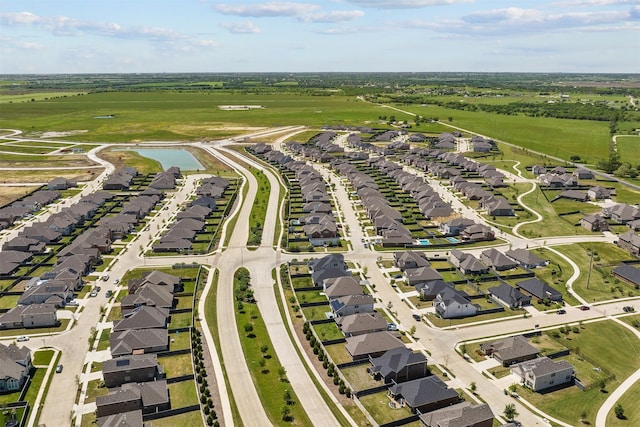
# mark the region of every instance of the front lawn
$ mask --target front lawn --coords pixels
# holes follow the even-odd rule
[[[560,341],[563,345],[572,350],[572,357],[577,357],[576,368],[580,370],[579,375],[584,377],[591,376],[594,372],[610,378],[606,385],[608,391],[614,390],[623,380],[640,367],[640,358],[636,357],[640,349],[640,343],[636,337],[625,328],[612,321],[603,321],[584,325],[578,334],[572,332],[567,335],[561,335]],[[574,386],[544,394],[528,392],[519,386],[518,392],[528,401],[543,411],[572,425],[578,425],[583,410],[587,415],[587,421],[594,425],[597,411],[609,395],[600,391],[595,383],[593,387],[584,392]],[[577,363],[581,357],[588,364]],[[601,371],[594,371],[592,367],[597,367]],[[550,331],[548,336],[554,332]]]
[[[404,407],[394,409],[390,407],[390,400],[385,390],[369,395],[358,398],[369,413],[378,424],[382,424],[387,423],[405,418],[411,415],[411,413],[408,408]]]

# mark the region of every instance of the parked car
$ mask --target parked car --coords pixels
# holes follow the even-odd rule
[[[114,282],[115,285],[119,284],[120,280],[119,279],[115,279]]]
[[[421,321],[421,315],[418,313],[413,313],[412,316],[416,321]]]
[[[590,310],[590,307],[585,305],[583,305],[579,307],[581,309],[579,310],[585,311]]]
[[[106,282],[107,281],[109,280],[110,276],[107,274],[102,276],[102,280]]]
[[[101,287],[100,286],[96,286],[95,289],[95,290],[99,292],[100,290],[101,292]]]
[[[77,301],[73,300],[69,301],[64,305],[68,306],[75,307],[79,305]]]
[[[18,336],[16,339],[17,342],[22,342],[29,341],[30,338],[27,336]]]
[[[628,313],[630,312],[634,312],[635,310],[636,309],[632,306],[624,306],[623,309],[623,311]]]
[[[396,324],[392,323],[388,323],[387,326],[387,330],[390,331],[396,331],[398,330],[398,326]]]
[[[58,364],[56,367],[55,372],[57,373],[61,373],[63,369],[63,365],[62,364]]]
[[[111,290],[107,290],[105,295],[108,299],[109,298],[112,296],[112,292]]]
[[[97,297],[98,293],[96,290],[94,290],[90,293],[90,297]]]
[[[558,309],[556,313],[560,315],[565,314],[566,314],[566,310],[562,309]]]

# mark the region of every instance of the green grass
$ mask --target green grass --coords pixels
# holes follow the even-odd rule
[[[192,325],[192,312],[184,312],[186,313],[171,314],[171,321],[169,325],[170,329],[187,327]]]
[[[404,418],[412,415],[408,408],[404,407],[397,409],[390,408],[389,404],[390,400],[385,391],[380,392],[365,396],[360,397],[359,400],[369,413],[374,420],[379,424],[383,424]]]
[[[0,127],[30,129],[31,132],[79,129],[90,131],[83,134],[66,138],[70,140],[118,142],[133,142],[143,140],[199,140],[203,138],[218,138],[242,134],[244,130],[229,130],[229,127],[258,126],[272,126],[276,124],[319,126],[327,123],[342,124],[358,124],[374,119],[388,110],[378,106],[354,101],[353,97],[335,95],[319,97],[286,93],[258,96],[221,91],[214,93],[138,92],[115,92],[90,94],[39,102],[4,104]],[[223,111],[216,107],[224,104],[260,104],[266,108],[250,111]],[[115,118],[107,120],[100,120],[93,117],[111,113]]]
[[[243,311],[236,313],[236,321],[243,352],[255,386],[266,413],[273,424],[278,425],[311,425],[311,421],[302,407],[288,382],[282,381],[279,377],[278,371],[281,366],[278,359],[273,350],[273,346],[269,337],[266,326],[259,314],[259,310],[255,304],[245,303]],[[290,423],[283,421],[280,412],[281,408],[284,404],[283,397],[285,390],[289,390],[295,403],[289,406],[294,420]],[[263,344],[268,347],[267,357],[260,351]],[[253,328],[251,332],[245,332],[245,325],[251,324]],[[234,279],[234,287],[238,285]]]
[[[216,306],[217,302],[217,290],[219,275],[219,271],[217,270],[210,271],[209,274],[214,274],[214,276],[210,290],[206,297],[205,310],[204,314],[208,324],[210,332],[212,335],[218,356],[219,356],[226,387],[226,392],[230,402],[231,410],[234,424],[242,427],[243,423],[233,396],[229,383],[224,359],[221,356],[220,339],[218,329]]]
[[[370,364],[363,364],[344,368],[340,370],[341,374],[349,384],[354,391],[360,391],[376,387],[382,385],[382,381],[377,381],[365,370]]]
[[[567,336],[571,339],[561,338],[562,344],[571,349],[574,354],[578,351],[580,356],[592,365],[601,368],[603,373],[609,375],[613,378],[607,383],[606,390],[613,390],[628,376],[640,367],[640,359],[637,355],[640,351],[640,342],[631,332],[614,322],[608,321],[586,324],[579,334],[572,333]],[[593,426],[597,410],[606,399],[608,394],[600,392],[599,387],[594,387],[584,392],[574,386],[545,394],[528,392],[520,387],[518,391],[524,398],[543,411],[572,425],[577,425],[582,411],[587,412],[587,419]]]
[[[182,414],[164,418],[157,419],[153,420],[153,427],[164,427],[187,426],[198,426],[202,425],[202,417],[200,411],[194,411]]]
[[[616,139],[616,145],[622,161],[630,163],[632,166],[636,166],[640,164],[640,136],[637,135],[633,136],[618,136]]]
[[[612,244],[602,243],[582,243],[562,246],[555,248],[560,252],[570,257],[580,268],[580,275],[573,285],[573,289],[589,302],[593,302],[629,296],[629,292],[637,296],[637,292],[632,286],[611,276],[610,270],[619,265],[621,261],[630,259],[630,255],[625,251]],[[589,276],[589,268],[591,257],[589,252],[590,248],[594,253],[593,266]]]
[[[312,326],[315,331],[317,336],[321,341],[325,341],[337,339],[344,338],[344,334],[340,330],[337,325],[333,322],[329,323],[325,323],[313,325]]]
[[[55,354],[53,350],[39,350],[34,353],[33,360],[32,362],[34,366],[38,366],[49,365],[54,355]]]
[[[198,395],[193,381],[182,381],[176,383],[168,384],[167,388],[169,391],[171,399],[171,408],[179,408],[198,404]]]
[[[640,396],[640,382],[636,382],[633,386],[631,386],[617,402],[619,404],[623,406],[625,419],[622,420],[617,418],[613,409],[608,415],[606,421],[606,425],[609,427],[624,427],[640,425],[640,408],[638,405],[638,396]]]
[[[102,351],[108,349],[110,345],[110,341],[109,340],[111,329],[103,329],[100,335],[99,341],[98,342],[97,351]]]
[[[92,380],[87,383],[87,390],[85,399],[85,403],[95,402],[96,397],[101,396],[106,396],[110,390],[106,386],[99,387],[104,383],[98,379],[96,380]]]
[[[193,374],[193,368],[191,360],[191,353],[186,354],[174,355],[162,357],[158,359],[158,363],[164,368],[167,378],[173,378],[178,377],[184,375],[188,375]]]

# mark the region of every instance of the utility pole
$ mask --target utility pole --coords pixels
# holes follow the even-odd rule
[[[590,252],[590,261],[587,280],[586,287],[586,289],[589,289],[590,278],[592,269],[593,259],[593,250],[591,247]]]

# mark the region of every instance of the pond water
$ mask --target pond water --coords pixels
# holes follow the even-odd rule
[[[192,155],[192,153],[184,149],[136,149],[138,148],[132,150],[143,156],[160,162],[164,170],[166,170],[173,166],[177,166],[182,170],[205,170],[204,166]]]

